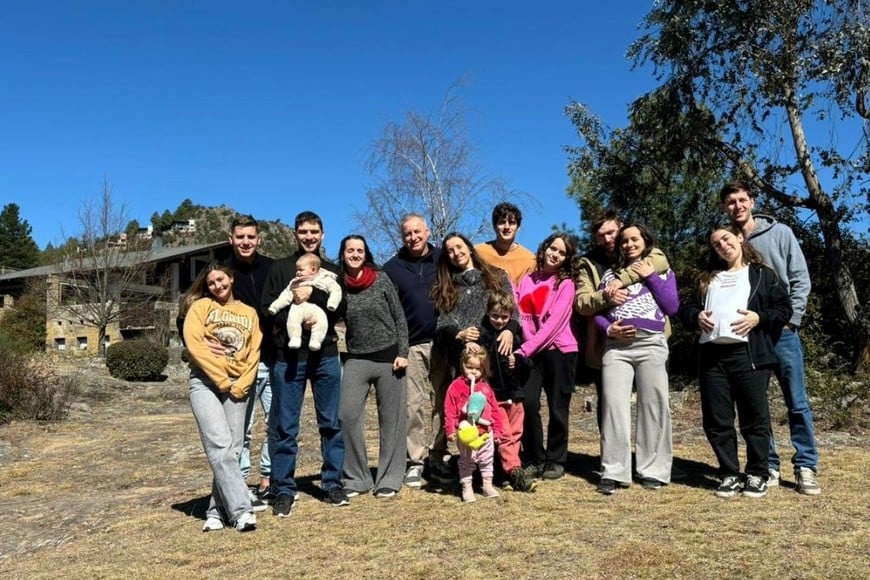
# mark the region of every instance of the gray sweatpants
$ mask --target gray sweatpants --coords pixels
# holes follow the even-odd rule
[[[212,491],[206,516],[218,518],[227,523],[233,523],[243,514],[252,510],[247,486],[242,476],[239,464],[239,459],[244,440],[247,400],[235,400],[227,393],[219,393],[210,380],[198,370],[192,370],[189,377],[189,394],[191,407],[198,427],[204,451],[213,473]]]
[[[344,365],[339,410],[339,417],[344,435],[345,450],[343,483],[346,489],[359,492],[382,489],[400,491],[405,471],[406,449],[407,400],[406,379],[403,371],[399,377],[392,371],[392,363],[370,361],[362,359],[348,359]],[[365,439],[366,403],[371,385],[374,385],[377,403],[379,436],[379,448],[377,474],[373,482],[369,467]]]
[[[639,478],[652,478],[664,483],[670,483],[673,457],[671,419],[669,405],[669,383],[666,365],[669,351],[664,334],[639,331],[635,340],[631,342],[607,339],[602,364],[603,398],[601,433],[602,478],[627,483],[632,482],[631,457],[631,396],[633,383],[637,391],[636,470]]]

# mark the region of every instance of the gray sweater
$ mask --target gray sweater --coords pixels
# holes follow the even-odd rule
[[[787,226],[766,215],[758,214],[753,216],[755,220],[755,228],[747,240],[762,256],[766,265],[772,268],[787,287],[789,298],[793,312],[789,323],[799,327],[806,309],[811,283],[807,265],[803,252],[792,230]]]
[[[478,325],[486,312],[488,293],[483,281],[481,272],[475,268],[461,272],[453,274],[453,281],[458,293],[458,299],[456,307],[450,312],[438,312],[437,331],[442,340],[452,341],[459,330]],[[513,290],[510,282],[505,272],[499,269],[498,274],[501,285],[501,290],[508,295],[513,295]],[[511,318],[517,319],[516,308]]]
[[[408,331],[405,316],[394,285],[386,274],[379,271],[375,281],[371,286],[359,292],[346,291],[347,311],[345,321],[347,329],[346,342],[348,354],[362,355],[384,351],[394,345],[398,346],[398,357],[408,358],[409,349]]]

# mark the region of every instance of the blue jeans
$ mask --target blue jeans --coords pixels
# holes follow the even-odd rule
[[[262,361],[259,365],[256,380],[252,388],[247,409],[246,426],[243,449],[240,458],[240,468],[244,479],[247,480],[250,470],[250,452],[252,440],[252,432],[256,416],[256,405],[258,400],[263,408],[265,421],[267,425],[267,434],[261,446],[260,463],[259,471],[261,478],[269,478],[271,474],[271,461],[269,451],[268,421],[270,413],[272,395],[270,379],[271,371]]]
[[[776,346],[776,350],[780,363],[776,373],[788,412],[788,420],[792,444],[795,450],[792,461],[795,470],[805,466],[815,471],[818,463],[818,453],[815,440],[813,418],[809,403],[806,387],[803,349],[797,332],[784,328],[780,339]],[[781,463],[777,451],[773,433],[771,431],[768,467],[779,471]]]
[[[338,417],[340,396],[341,369],[338,356],[324,356],[319,352],[308,352],[302,348],[296,360],[275,363],[271,374],[272,402],[269,425],[271,437],[270,445],[272,464],[272,490],[275,495],[295,495],[297,491],[295,475],[298,447],[297,441],[306,381],[311,380],[315,409],[321,441],[322,466],[321,471],[321,486],[326,491],[342,487],[341,479],[345,450],[343,435]]]

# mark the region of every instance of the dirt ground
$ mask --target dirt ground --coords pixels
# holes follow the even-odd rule
[[[165,382],[130,383],[110,378],[99,359],[66,371],[80,374],[83,389],[66,420],[58,423],[15,422],[0,427],[0,511],[5,525],[0,526],[0,564],[6,577],[54,577],[69,565],[67,577],[141,577],[187,575],[201,576],[238,571],[231,562],[192,565],[184,558],[174,565],[149,561],[149,553],[184,549],[175,545],[198,539],[211,478],[187,401],[186,368],[170,366]],[[715,475],[714,460],[701,431],[696,393],[673,393],[675,462],[673,492],[684,485],[700,489],[697,501],[709,504]],[[573,398],[571,454],[568,467],[570,475],[558,483],[588,502],[602,499],[594,491],[597,443],[591,390],[583,389]],[[299,461],[300,505],[317,522],[336,513],[318,503],[319,444],[310,398],[303,413]],[[833,464],[832,472],[848,479],[849,463],[866,462],[867,435],[838,432],[818,433],[824,464]],[[819,502],[828,509],[841,510],[851,501],[848,511],[865,515],[870,504],[863,474],[855,482],[856,496],[838,496],[832,485],[836,477],[823,470],[821,482],[825,488]],[[489,577],[569,576],[570,562],[551,569],[504,570]],[[375,576],[362,555],[359,568],[332,565],[319,569],[330,577]],[[866,524],[861,521],[848,525],[844,545],[864,542],[863,551],[851,557],[869,558]],[[411,515],[400,510],[404,498],[406,509],[427,499],[405,489],[388,513],[399,521]],[[292,568],[266,568],[260,577],[288,577]],[[452,509],[460,503],[451,490],[436,499]],[[540,505],[556,511],[573,509],[554,495],[551,502]],[[664,569],[650,568],[629,576],[650,577],[668,575]],[[260,518],[267,532],[276,520],[266,511]],[[689,573],[716,570],[700,564],[682,570]],[[408,568],[408,577],[427,577],[425,570]],[[468,575],[468,568],[454,563],[456,573]],[[777,427],[780,442],[788,441],[781,425]],[[375,442],[374,419],[369,420],[369,434]],[[719,572],[727,575],[740,569],[724,566]],[[798,495],[787,487],[772,494]],[[859,569],[846,567],[844,576],[849,577]],[[781,401],[776,402],[775,415],[782,416]],[[821,567],[808,576],[825,576]],[[384,501],[362,498],[370,506]],[[623,575],[590,573],[600,577],[619,577]],[[384,562],[380,571],[396,570]],[[803,576],[793,568],[787,577]],[[537,501],[547,501],[546,491]],[[373,442],[369,454],[377,453]],[[373,414],[372,396],[368,411]]]

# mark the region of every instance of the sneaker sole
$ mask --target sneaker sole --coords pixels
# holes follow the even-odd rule
[[[736,491],[716,491],[715,493],[716,497],[727,499],[731,498],[736,497],[738,492]]]
[[[821,493],[821,489],[819,488],[812,488],[808,489],[798,488],[799,493],[803,495],[808,495],[813,496],[820,495]]]
[[[407,481],[403,482],[404,487],[414,488],[418,488],[422,487],[422,481],[420,480],[416,480],[412,481]]]
[[[766,490],[762,492],[751,492],[743,491],[742,495],[746,497],[753,498],[761,498],[767,495],[767,490]]]

